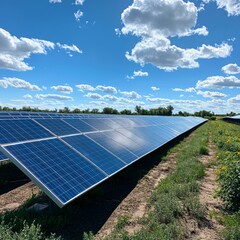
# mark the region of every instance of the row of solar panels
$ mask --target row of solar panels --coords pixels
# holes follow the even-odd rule
[[[240,115],[235,115],[237,116],[227,117],[222,118],[222,120],[234,123],[240,123]]]
[[[50,197],[61,207],[65,205],[77,197],[145,155],[194,127],[206,121],[205,119],[192,117],[144,117],[140,116],[130,117],[109,117],[105,119],[101,118],[71,119],[67,118],[61,119],[44,119],[0,120],[0,146],[5,155],[30,178]]]
[[[54,118],[52,119],[59,118],[99,118],[97,117],[106,118],[112,118],[117,117],[120,115],[101,114],[80,114],[74,113],[70,114],[62,113],[54,113],[48,112],[50,113],[42,112],[28,112],[22,111],[24,112],[14,111],[10,112],[4,111],[0,111],[0,119],[16,119],[35,118]]]
[[[29,140],[50,137],[54,135],[61,136],[74,134],[100,131],[121,128],[141,127],[146,126],[152,125],[175,124],[182,118],[176,117],[174,118],[170,117],[154,117],[148,118],[141,116],[137,117],[135,116],[130,118],[128,117],[124,117],[114,118],[114,121],[109,118],[107,119],[102,118],[86,119],[70,119],[66,118],[60,119],[33,119],[17,120],[9,119],[6,121],[0,119],[0,144],[10,143]],[[7,159],[1,152],[0,157],[0,161]],[[42,129],[42,126],[48,129],[49,131]],[[192,120],[197,118],[187,118]]]

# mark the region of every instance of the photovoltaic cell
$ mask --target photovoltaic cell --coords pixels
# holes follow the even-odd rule
[[[107,131],[109,132],[104,132],[103,134],[110,138],[114,141],[118,143],[134,154],[139,157],[143,155],[144,155],[145,152],[143,148],[142,150],[142,146],[144,145],[144,139],[142,143],[136,143],[135,139],[134,138],[132,139],[123,135],[122,133],[115,131]]]
[[[50,196],[55,198],[59,205],[62,206],[75,197],[93,186],[103,180],[106,176],[94,166],[58,139],[52,139],[50,140],[40,141],[8,146],[4,148],[11,153],[17,161],[17,165],[21,164],[28,176],[33,180],[37,180],[37,183],[41,185]]]
[[[99,118],[101,119],[84,119],[83,121],[97,129],[101,131],[104,130],[108,130],[116,128],[120,128],[121,126],[117,123],[113,121],[110,119],[103,119]]]
[[[114,174],[112,173],[116,172],[126,165],[112,154],[100,146],[84,135],[77,135],[79,136],[64,137],[63,140],[65,141],[74,148],[86,157],[92,162],[109,175]]]
[[[72,127],[60,119],[35,119],[35,121],[36,121],[49,130],[53,133],[58,136],[74,134],[79,133],[76,129]]]
[[[3,144],[17,142],[29,140],[45,138],[52,137],[53,135],[31,120],[27,119],[25,120],[0,120],[0,144]]]
[[[83,121],[82,121],[79,119],[65,119],[62,121],[66,122],[81,132],[90,132],[97,131],[97,129],[89,125]]]
[[[8,159],[0,150],[0,161],[2,161]]]
[[[100,143],[103,147],[114,154],[120,158],[125,162],[128,164],[132,162],[138,158],[138,157],[124,147],[120,144],[112,140],[111,138],[104,134],[100,132],[99,133],[95,133],[89,134],[87,136],[92,139],[96,142]]]

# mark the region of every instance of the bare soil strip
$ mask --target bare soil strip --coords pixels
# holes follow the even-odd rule
[[[140,230],[141,226],[139,223],[139,219],[141,219],[144,215],[146,213],[148,201],[154,190],[162,179],[166,178],[169,173],[174,169],[175,165],[176,153],[172,153],[167,156],[167,161],[161,162],[151,170],[150,169],[149,173],[142,178],[137,185],[119,205],[96,235],[94,239],[103,239],[111,234],[119,218],[123,216],[127,216],[129,223],[125,230],[131,234]]]
[[[218,188],[216,181],[216,173],[215,175],[216,168],[213,164],[216,158],[216,149],[210,137],[209,146],[209,155],[204,155],[199,159],[202,163],[206,165],[210,164],[210,167],[206,168],[205,172],[205,176],[201,183],[200,192],[199,196],[201,204],[207,206],[207,213],[205,225],[200,227],[195,224],[191,229],[192,235],[191,233],[190,239],[207,240],[218,240],[223,239],[219,236],[219,232],[223,227],[214,217],[214,213],[218,213],[222,205],[220,198],[214,197],[216,189]]]
[[[19,187],[4,194],[0,195],[0,213],[4,213],[2,212],[13,210],[24,204],[24,203],[34,195],[37,195],[40,191],[40,190],[33,182],[29,182],[29,183],[23,185]]]

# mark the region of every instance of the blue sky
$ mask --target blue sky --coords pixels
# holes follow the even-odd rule
[[[217,113],[240,112],[240,0],[206,0],[202,1],[164,0],[57,0],[0,0],[0,105],[5,106],[17,107],[28,106],[53,109],[66,107],[85,109],[111,107],[119,109],[134,109],[135,105],[140,105],[144,108],[165,107],[171,104],[174,108],[174,112],[183,111],[193,112],[205,109]]]

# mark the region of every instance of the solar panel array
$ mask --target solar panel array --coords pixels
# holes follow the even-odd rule
[[[227,121],[233,123],[240,123],[240,115],[236,115],[231,117],[226,117],[222,118],[222,120]]]
[[[201,118],[191,117],[138,116],[74,114],[34,113],[20,112],[0,112],[0,147],[4,154],[31,179],[51,198],[61,207],[67,204],[77,197],[118,172],[150,152],[154,150],[185,132],[202,123],[207,120]]]

